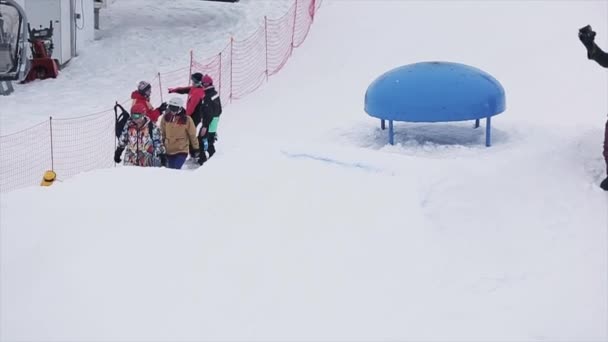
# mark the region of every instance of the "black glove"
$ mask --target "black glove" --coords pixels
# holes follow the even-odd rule
[[[191,158],[195,158],[198,157],[197,152],[198,151],[200,151],[195,149],[194,149],[192,145],[190,143],[189,148],[189,154]]]
[[[124,150],[124,148],[122,148],[118,147],[115,152],[114,159],[115,162],[117,163],[121,163],[121,156]]]
[[[588,25],[580,29],[578,34],[579,38],[585,47],[589,49],[589,48],[593,47],[594,42],[594,38],[596,34],[597,33],[592,30],[590,25]]]
[[[607,178],[603,180],[600,184],[600,186],[603,190],[608,191],[608,176]]]
[[[167,106],[168,106],[166,102],[164,102],[157,108],[161,114],[166,110]]]
[[[159,156],[160,158],[161,166],[166,167],[167,165],[167,158],[165,154],[160,154]]]

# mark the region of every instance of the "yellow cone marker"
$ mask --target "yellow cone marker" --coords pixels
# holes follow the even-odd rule
[[[49,186],[53,184],[56,179],[56,174],[55,172],[51,170],[47,170],[44,174],[41,184],[41,186]]]

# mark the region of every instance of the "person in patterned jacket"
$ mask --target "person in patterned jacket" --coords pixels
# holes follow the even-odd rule
[[[132,108],[132,113],[123,130],[118,140],[118,146],[115,152],[114,159],[115,163],[121,163],[121,155],[125,150],[124,161],[124,165],[148,167],[155,167],[166,166],[166,152],[162,137],[160,130],[145,114],[146,107],[137,105]]]

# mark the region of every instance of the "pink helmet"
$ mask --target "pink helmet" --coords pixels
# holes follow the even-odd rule
[[[212,85],[213,83],[213,82],[212,78],[208,75],[207,74],[203,76],[202,80],[202,84],[205,85]]]

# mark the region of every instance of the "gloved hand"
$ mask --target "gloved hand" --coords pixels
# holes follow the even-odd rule
[[[608,191],[608,177],[602,181],[600,185],[600,186],[603,190]]]
[[[168,88],[168,93],[173,93],[175,89],[176,88]]]
[[[592,30],[590,25],[588,25],[580,29],[578,34],[579,38],[585,47],[589,48],[593,46],[595,34],[597,33]]]
[[[165,154],[160,154],[159,156],[161,164],[161,166],[166,167],[167,165],[167,158]]]
[[[164,113],[167,107],[167,103],[165,102],[164,102],[157,108],[161,114]]]
[[[118,147],[115,152],[114,159],[115,162],[117,163],[121,163],[121,156],[124,150],[124,148],[122,148]]]
[[[191,152],[191,157],[194,158],[198,158],[200,155],[200,149],[193,149]]]

